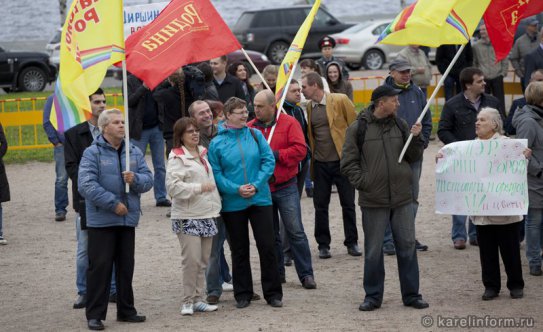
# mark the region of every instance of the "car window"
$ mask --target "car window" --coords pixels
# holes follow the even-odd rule
[[[379,26],[375,28],[372,32],[373,35],[380,35],[386,28],[390,23],[386,23],[386,24],[379,25]]]
[[[236,30],[244,30],[250,27],[250,25],[254,17],[254,13],[243,13],[238,20],[235,25]]]
[[[285,25],[289,25],[300,26],[304,21],[307,15],[302,9],[295,9],[291,10],[287,10],[282,13],[285,24]]]
[[[280,22],[279,13],[276,11],[266,11],[262,12],[256,13],[255,19],[253,21],[253,25],[251,25],[255,28],[270,27],[276,27],[281,25]]]
[[[319,10],[316,15],[313,24],[313,26],[328,26],[327,22],[334,21],[336,20],[332,17],[332,16],[325,12],[321,10]],[[305,9],[305,16],[307,16],[311,10],[312,9],[309,8]]]

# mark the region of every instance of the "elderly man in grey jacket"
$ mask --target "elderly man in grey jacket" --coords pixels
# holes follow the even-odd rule
[[[520,37],[516,40],[510,52],[509,59],[515,71],[515,74],[520,78],[522,90],[524,92],[526,86],[524,81],[525,73],[525,68],[524,57],[535,49],[538,45],[538,40],[537,36],[538,32],[538,19],[532,19],[526,27],[526,32]]]

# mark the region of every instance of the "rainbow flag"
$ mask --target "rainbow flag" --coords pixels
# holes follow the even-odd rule
[[[315,16],[320,6],[321,0],[316,0],[311,10],[301,26],[300,27],[292,43],[279,68],[275,94],[277,103],[277,108],[281,107],[281,100],[286,91],[285,87],[294,65],[300,57],[306,41],[309,31],[310,30]]]
[[[110,0],[106,1],[73,1],[62,30],[60,57],[60,70],[55,86],[55,91],[50,121],[60,133],[92,117],[89,96],[99,88],[106,74],[108,67],[125,59],[124,50],[123,13],[123,0]]]
[[[483,14],[490,3],[490,0],[419,0],[404,9],[384,31],[382,32],[377,41],[379,43],[399,45],[407,45],[411,44],[435,47],[445,44],[464,44],[468,42],[480,21]]]

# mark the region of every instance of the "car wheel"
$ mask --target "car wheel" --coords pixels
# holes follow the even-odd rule
[[[349,69],[354,70],[359,70],[362,66],[362,64],[360,63],[354,64],[356,63],[347,63],[346,65]]]
[[[28,67],[23,70],[19,76],[18,83],[18,89],[22,91],[27,91],[34,92],[41,91],[45,88],[46,84],[46,76],[45,72],[41,69],[37,67]]]
[[[267,55],[270,60],[273,64],[280,64],[288,51],[289,47],[290,46],[286,43],[281,41],[277,41],[272,43],[268,50]]]
[[[371,70],[377,70],[381,68],[385,62],[385,57],[383,53],[379,50],[374,49],[367,51],[362,60],[362,63],[366,69]]]

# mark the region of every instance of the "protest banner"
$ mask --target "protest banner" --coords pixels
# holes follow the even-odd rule
[[[125,40],[132,34],[144,27],[155,19],[166,6],[169,2],[165,2],[153,3],[130,6],[126,6],[123,13],[124,19],[124,36]]]
[[[527,144],[527,139],[508,139],[494,140],[477,140],[457,142],[446,145],[439,152],[444,156],[438,159],[436,167],[436,194],[435,211],[440,214],[497,216],[514,215],[523,215],[527,213],[528,203],[527,168],[528,161],[523,154]]]

